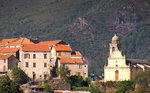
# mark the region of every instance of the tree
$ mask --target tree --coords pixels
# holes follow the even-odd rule
[[[61,79],[65,79],[70,75],[70,71],[67,66],[65,66],[61,65],[60,67],[56,69],[56,72],[59,77],[60,74]]]
[[[18,83],[14,81],[11,81],[10,87],[10,91],[13,93],[23,93],[20,89],[20,87]]]
[[[6,74],[5,76],[1,76],[0,79],[0,93],[22,93],[22,90],[21,92],[20,88],[19,84],[14,81],[15,80],[10,80],[10,79]]]
[[[91,82],[91,77],[89,77],[85,78],[85,80],[83,82],[84,87],[85,86],[89,86],[89,85]]]
[[[5,76],[1,76],[0,79],[0,93],[10,93],[10,86],[11,82],[10,78],[6,75]]]
[[[44,91],[50,93],[54,93],[54,85],[47,82],[47,83],[44,84]]]
[[[21,68],[15,67],[12,71],[12,75],[15,82],[19,84],[23,84],[27,82],[27,77],[23,70],[19,69]]]
[[[71,86],[74,86],[79,87],[83,86],[83,80],[82,76],[78,76],[74,75],[69,77],[68,76],[67,82],[71,84]]]

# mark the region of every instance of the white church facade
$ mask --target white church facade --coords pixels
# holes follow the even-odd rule
[[[147,68],[149,69],[150,67],[150,63],[148,62],[146,62],[142,60],[130,59],[126,59],[126,56],[122,54],[121,47],[118,36],[115,34],[113,37],[111,42],[109,46],[110,46],[110,51],[108,59],[108,64],[104,66],[104,80],[105,82],[110,81],[117,81],[132,80],[133,76],[132,76],[135,71],[139,69],[143,70]]]

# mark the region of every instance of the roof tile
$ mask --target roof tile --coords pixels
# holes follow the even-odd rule
[[[42,41],[39,43],[38,44],[48,45],[49,46],[56,44],[57,44],[63,40],[57,40],[55,41]]]
[[[4,47],[0,47],[0,53],[13,53],[17,52],[20,48],[10,48]]]
[[[56,51],[72,51],[71,47],[68,45],[58,45],[54,46]]]
[[[23,51],[50,51],[50,49],[48,45],[34,44],[24,44],[22,48]]]
[[[64,63],[73,64],[84,64],[83,60],[80,58],[59,58],[60,63]]]
[[[0,59],[7,59],[12,55],[0,55]]]

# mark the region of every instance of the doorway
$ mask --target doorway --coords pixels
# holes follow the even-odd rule
[[[115,72],[115,80],[119,80],[119,71],[117,69]]]
[[[36,75],[34,71],[33,74],[33,81],[36,79]]]

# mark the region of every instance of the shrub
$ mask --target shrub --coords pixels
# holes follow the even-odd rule
[[[44,91],[50,93],[54,93],[54,85],[47,82],[47,83],[44,84]]]
[[[117,89],[116,93],[126,93],[130,91],[130,90],[134,90],[135,85],[134,81],[118,81],[117,84]]]

